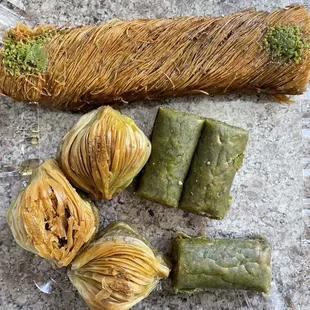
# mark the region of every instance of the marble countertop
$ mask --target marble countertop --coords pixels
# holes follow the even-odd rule
[[[130,104],[122,108],[122,112],[132,117],[146,134],[150,135],[157,108],[162,104],[184,111],[221,120],[248,129],[250,134],[247,152],[242,168],[236,175],[232,190],[233,201],[230,210],[224,220],[218,221],[172,209],[167,209],[156,203],[140,200],[134,193],[135,183],[111,201],[95,201],[100,211],[102,227],[114,220],[124,220],[131,224],[150,241],[152,245],[165,253],[169,253],[171,240],[176,230],[192,235],[202,234],[211,237],[225,238],[246,236],[260,233],[266,236],[272,246],[272,287],[270,296],[242,291],[231,291],[211,290],[193,296],[175,295],[171,292],[169,280],[163,281],[149,297],[134,307],[134,309],[195,310],[243,309],[268,310],[310,310],[310,266],[310,217],[303,203],[310,202],[310,190],[304,190],[303,171],[308,171],[309,161],[302,159],[310,156],[302,147],[310,146],[310,134],[302,137],[302,133],[310,129],[310,101],[308,96],[300,96],[293,105],[278,104],[263,96],[226,95],[226,96],[194,97],[181,98],[159,102]],[[10,202],[27,183],[28,177],[19,175],[15,168],[26,159],[44,159],[55,156],[59,141],[68,130],[79,118],[81,114],[40,109],[36,106],[17,103],[5,98],[0,98],[0,243],[0,309],[9,310],[88,309],[67,279],[64,270],[54,271],[48,263],[19,247],[14,241],[5,219],[5,212]],[[26,0],[24,4],[28,15],[38,23],[47,23],[62,25],[68,22],[72,25],[100,23],[112,18],[130,19],[137,17],[160,17],[184,15],[218,15],[230,13],[250,6],[260,9],[270,10],[289,5],[291,1],[281,0],[274,1],[260,0],[249,1],[201,0],[161,0],[101,1],[81,0],[59,1]],[[52,294],[41,293],[34,284],[51,278],[56,280]],[[310,175],[304,179],[310,184]]]

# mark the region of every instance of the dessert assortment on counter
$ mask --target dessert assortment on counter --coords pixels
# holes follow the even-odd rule
[[[91,201],[72,187],[68,179],[79,188],[95,197],[108,200],[127,187],[145,165],[138,190],[139,195],[171,207],[179,207],[184,210],[218,219],[223,218],[229,207],[229,191],[236,172],[241,166],[248,138],[248,131],[211,119],[207,119],[163,107],[159,108],[152,136],[152,145],[144,134],[135,124],[133,120],[110,107],[106,106],[85,114],[70,130],[61,142],[58,152],[59,166],[55,159],[48,159],[33,171],[30,183],[11,204],[7,211],[7,220],[17,243],[24,248],[47,259],[56,267],[69,266],[68,277],[91,309],[128,309],[150,294],[160,279],[169,277],[170,267],[175,263],[173,278],[175,292],[194,292],[204,288],[229,288],[261,291],[268,294],[270,283],[270,249],[264,238],[250,239],[213,240],[201,237],[192,238],[178,233],[174,241],[171,261],[158,254],[143,237],[133,230],[128,224],[120,222],[112,223],[94,238],[99,226],[98,211]]]
[[[154,249],[145,238],[124,222],[111,223],[98,234],[100,221],[97,208],[90,198],[110,200],[127,187],[140,172],[137,189],[138,196],[174,208],[219,220],[223,219],[229,209],[231,200],[230,191],[236,173],[242,166],[249,134],[246,130],[220,121],[163,107],[159,108],[150,140],[132,119],[109,106],[97,107],[107,104],[145,99],[157,99],[192,94],[212,94],[233,92],[270,94],[282,102],[289,102],[287,95],[303,93],[309,80],[310,60],[310,16],[305,6],[291,6],[270,13],[252,10],[247,10],[223,17],[190,17],[134,20],[130,21],[113,20],[102,25],[65,28],[43,25],[31,29],[20,23],[5,34],[1,50],[0,79],[0,93],[21,101],[35,101],[44,106],[68,110],[87,110],[98,107],[81,117],[60,142],[56,159],[47,159],[33,171],[28,185],[8,207],[6,218],[16,242],[25,249],[49,261],[55,268],[66,267],[69,279],[91,309],[129,309],[149,295],[161,279],[171,277],[173,291],[177,293],[195,293],[207,288],[250,290],[269,294],[271,282],[271,247],[263,236],[223,239],[210,239],[204,236],[191,237],[178,232],[173,240],[171,254],[166,258]]]

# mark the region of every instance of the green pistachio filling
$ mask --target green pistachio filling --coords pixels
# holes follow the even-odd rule
[[[18,40],[13,36],[15,35],[9,34],[4,40],[4,46],[3,53],[2,62],[7,72],[8,73],[13,76],[17,76],[31,74],[36,74],[44,72],[46,70],[48,63],[48,54],[44,47],[44,43],[51,39],[55,31],[41,31],[43,32],[32,37],[28,37]]]
[[[281,25],[283,26],[270,27],[264,39],[264,43],[265,47],[273,59],[280,58],[288,60],[294,60],[298,64],[303,58],[305,51],[308,47],[306,39],[304,38],[299,26],[297,25]]]

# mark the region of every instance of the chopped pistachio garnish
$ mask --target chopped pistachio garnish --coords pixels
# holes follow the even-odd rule
[[[299,26],[297,25],[281,25],[283,26],[270,27],[264,39],[264,43],[265,47],[273,59],[280,58],[290,60],[294,60],[297,64],[303,59],[304,53],[308,46],[306,39],[304,38]]]
[[[26,36],[20,39],[14,37],[14,35],[9,33],[7,37],[4,40],[4,46],[2,62],[6,70],[10,75],[17,76],[29,74],[36,74],[45,71],[48,63],[48,54],[44,47],[44,43],[51,39],[55,31],[46,31],[42,30],[42,32],[33,36]]]

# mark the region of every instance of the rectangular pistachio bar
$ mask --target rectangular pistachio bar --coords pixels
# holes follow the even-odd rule
[[[206,216],[217,219],[222,219],[225,215],[229,208],[231,198],[230,193],[231,186],[236,172],[241,166],[248,139],[248,132],[244,129],[233,126],[211,119],[206,119],[204,125],[201,136],[198,143],[183,189],[182,197],[180,203],[180,208],[186,211]]]
[[[195,292],[207,288],[234,289],[239,289],[263,292],[269,295],[271,278],[270,263],[271,250],[268,243],[263,237],[259,236],[254,239],[209,239],[202,237],[192,238],[182,234],[178,234],[173,242],[173,252],[175,263],[173,275],[173,283],[174,289],[178,292]]]
[[[204,120],[196,116],[190,114],[177,111],[164,107],[160,107],[158,112],[153,131],[152,138],[152,150],[150,158],[145,167],[144,171],[140,180],[140,184],[137,192],[140,197],[158,202],[169,207],[177,207],[181,194],[184,181],[189,169],[194,152],[203,126]]]

